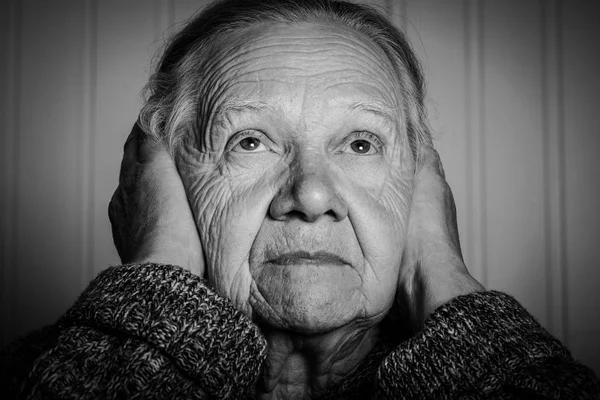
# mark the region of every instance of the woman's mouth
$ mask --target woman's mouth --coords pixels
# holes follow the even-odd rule
[[[341,257],[335,254],[323,251],[314,252],[300,251],[284,253],[274,258],[267,260],[266,263],[285,266],[294,265],[304,265],[308,264],[315,265],[348,265],[348,262]]]

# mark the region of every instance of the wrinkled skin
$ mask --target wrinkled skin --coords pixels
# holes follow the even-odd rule
[[[178,168],[161,145],[143,140],[135,126],[130,143],[126,146],[119,186],[109,208],[116,247],[131,260],[173,263],[208,278],[209,283],[261,326],[269,345],[267,362],[255,392],[259,398],[308,398],[318,396],[352,372],[375,345],[381,320],[396,301],[403,314],[394,316],[418,331],[432,310],[459,295],[484,289],[468,274],[461,256],[453,198],[435,149],[422,149],[423,164],[415,166],[403,129],[399,86],[381,49],[348,28],[326,25],[263,26],[231,36],[217,46],[205,68],[202,130],[188,135],[174,157]]]

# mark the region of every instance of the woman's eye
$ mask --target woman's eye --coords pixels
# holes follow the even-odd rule
[[[252,136],[247,136],[239,140],[232,148],[231,146],[231,151],[246,153],[251,152],[261,152],[269,150],[265,145],[259,138]]]
[[[240,141],[239,146],[243,149],[247,151],[253,151],[259,148],[262,143],[261,143],[259,139],[250,137],[244,139]]]
[[[368,132],[360,132],[355,134],[347,141],[345,147],[342,151],[345,152],[358,155],[375,155],[381,153],[383,148],[383,144],[379,138],[375,135]]]

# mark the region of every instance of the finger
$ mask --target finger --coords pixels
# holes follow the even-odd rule
[[[423,146],[423,149],[421,151],[421,160],[422,160],[420,172],[425,170],[425,173],[431,172],[435,173],[445,179],[445,173],[439,154],[434,147],[430,146]]]
[[[137,121],[133,126],[129,135],[124,145],[124,152],[127,156],[132,158],[131,161],[134,161],[138,156],[138,150],[140,142],[146,134],[139,125]]]
[[[461,261],[463,261],[462,250],[461,250],[457,220],[456,205],[452,191],[444,176],[443,170],[439,161],[439,155],[431,159],[424,172],[428,176],[422,175],[420,180],[421,188],[422,201],[429,201],[434,203],[430,209],[437,211],[429,213],[430,223],[436,227],[435,231],[444,232],[447,242],[452,244],[454,251],[458,256]]]
[[[161,162],[165,159],[172,160],[163,142],[159,140],[153,136],[143,133],[138,142],[139,143],[138,150],[138,157],[137,162],[142,164],[146,164],[156,162]]]
[[[145,163],[153,160],[155,154],[162,153],[163,147],[160,141],[153,136],[145,132],[141,127],[138,120],[134,125],[125,143],[124,152],[128,163],[132,162]]]

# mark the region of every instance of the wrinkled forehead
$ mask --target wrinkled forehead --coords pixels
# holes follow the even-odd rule
[[[401,110],[401,105],[399,80],[390,61],[382,49],[368,37],[357,31],[342,25],[331,23],[271,23],[235,31],[224,36],[212,43],[206,57],[202,72],[201,97],[204,101],[204,111],[213,111],[218,104],[230,98],[259,98],[262,91],[277,90],[288,93],[301,89],[307,99],[335,99],[352,103],[359,102],[378,105],[383,110]],[[317,91],[318,95],[310,96]]]

